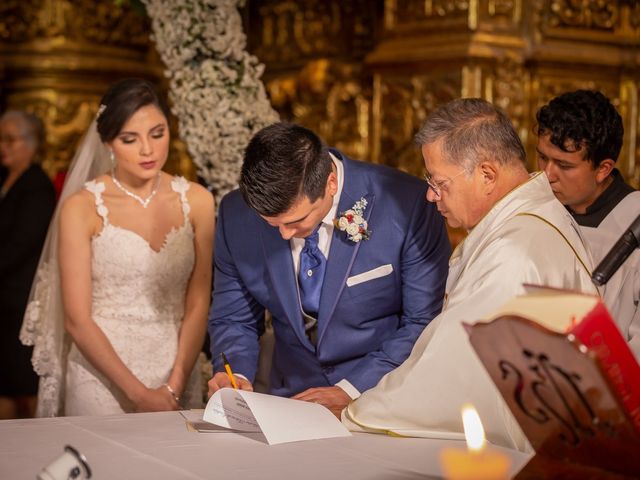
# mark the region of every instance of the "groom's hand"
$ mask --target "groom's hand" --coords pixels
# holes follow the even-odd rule
[[[330,410],[336,417],[340,418],[340,413],[349,403],[351,399],[347,393],[341,388],[337,386],[331,387],[320,387],[308,389],[292,397],[294,399],[306,401],[321,404]]]
[[[233,388],[232,384],[229,377],[226,372],[218,372],[214,374],[212,379],[208,381],[208,397],[210,397],[218,390],[222,388]],[[253,387],[251,383],[240,375],[235,375],[235,379],[239,390],[253,391]]]

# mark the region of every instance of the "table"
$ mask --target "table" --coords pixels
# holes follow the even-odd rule
[[[96,479],[258,479],[262,480],[303,478],[307,480],[370,479],[374,480],[439,478],[438,453],[446,447],[464,448],[464,442],[448,440],[406,438],[360,433],[347,437],[299,442],[270,446],[260,440],[261,435],[231,432],[200,433],[188,431],[183,416],[178,412],[162,412],[92,417],[62,417],[58,418],[0,421],[0,479],[34,479],[41,469],[63,453],[64,445],[70,444],[85,455]],[[528,461],[528,455],[510,450],[492,447],[506,452],[513,460],[512,474]]]

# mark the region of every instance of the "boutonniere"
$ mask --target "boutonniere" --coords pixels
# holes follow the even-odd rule
[[[340,230],[346,232],[348,239],[356,243],[370,238],[371,232],[368,228],[368,224],[364,217],[364,211],[368,203],[363,196],[360,200],[355,203],[351,209],[341,213],[337,219],[334,219],[334,226]]]

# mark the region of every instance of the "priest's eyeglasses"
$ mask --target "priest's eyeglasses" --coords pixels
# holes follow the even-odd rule
[[[438,182],[434,181],[432,176],[427,172],[424,175],[424,179],[427,183],[428,187],[432,189],[436,197],[440,200],[443,187],[448,183],[452,182],[456,178],[465,172],[464,168],[462,171],[452,177],[446,179]]]

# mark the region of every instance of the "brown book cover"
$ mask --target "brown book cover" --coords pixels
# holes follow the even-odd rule
[[[471,343],[536,452],[535,456],[520,474],[519,478],[605,478],[640,478],[640,429],[637,424],[640,401],[640,368],[608,312],[598,297],[545,288],[534,288],[529,294],[517,297],[500,308],[490,319],[468,327]]]

